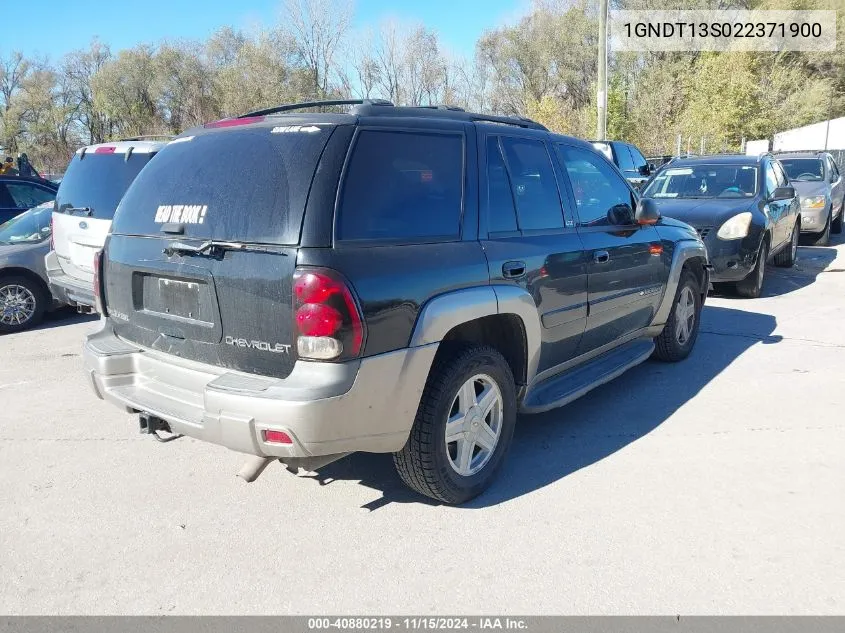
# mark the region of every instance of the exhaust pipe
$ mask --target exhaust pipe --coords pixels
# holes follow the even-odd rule
[[[248,483],[254,482],[263,472],[268,465],[273,461],[278,460],[283,463],[288,471],[298,475],[301,468],[308,472],[312,472],[321,467],[336,461],[350,454],[351,453],[342,453],[330,455],[296,458],[263,457],[255,456],[248,459],[237,475]]]
[[[261,474],[269,464],[269,463],[278,458],[272,457],[263,457],[255,456],[247,460],[237,475],[249,483],[254,482]]]
[[[81,304],[76,304],[77,313],[85,315],[94,314],[95,312],[93,307]]]

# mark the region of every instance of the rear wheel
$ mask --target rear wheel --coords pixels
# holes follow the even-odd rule
[[[800,226],[798,222],[796,222],[792,233],[790,244],[785,248],[781,250],[775,258],[774,262],[776,266],[788,268],[794,266],[797,257],[797,253],[800,236]]]
[[[745,279],[736,283],[735,289],[738,295],[745,298],[758,298],[761,294],[764,282],[765,270],[769,251],[767,239],[763,239],[757,257],[757,261],[754,268]]]
[[[512,372],[502,355],[492,347],[476,346],[444,354],[436,362],[429,376],[411,433],[405,447],[394,455],[394,463],[400,477],[408,486],[421,494],[446,503],[457,504],[473,498],[485,490],[492,481],[510,446],[516,419],[516,393]]]
[[[685,269],[682,273],[672,310],[661,334],[655,338],[655,348],[654,357],[660,360],[668,362],[675,362],[685,359],[692,350],[698,335],[702,300],[701,293],[697,279],[689,270]]]
[[[26,277],[11,277],[0,278],[0,333],[11,333],[23,330],[37,325],[41,320],[46,309],[47,298],[42,288],[36,283]]]
[[[830,238],[832,225],[830,213],[827,218],[825,226],[822,232],[815,237],[814,245],[819,246],[828,246],[830,243]]]

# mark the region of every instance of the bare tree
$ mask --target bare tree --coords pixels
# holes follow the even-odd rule
[[[320,97],[328,95],[331,87],[331,76],[336,70],[336,56],[348,34],[352,17],[352,5],[350,0],[285,0],[283,6],[283,22],[280,29],[290,35],[294,50],[298,58],[310,75],[313,96]]]
[[[77,50],[67,54],[61,64],[60,71],[65,89],[77,103],[77,118],[87,133],[87,142],[92,143],[104,142],[113,132],[113,126],[107,115],[94,102],[93,79],[112,58],[109,46],[94,38],[87,50]]]

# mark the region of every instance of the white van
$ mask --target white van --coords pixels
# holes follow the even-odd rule
[[[77,150],[65,173],[58,190],[52,220],[52,246],[45,263],[50,288],[54,296],[84,312],[91,312],[94,308],[93,280],[95,255],[104,245],[116,209],[123,195],[141,170],[167,142],[163,137],[139,137],[88,146]]]

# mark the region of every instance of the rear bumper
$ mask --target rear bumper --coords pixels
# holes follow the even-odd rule
[[[261,377],[188,361],[156,351],[140,348],[117,337],[105,319],[103,330],[89,336],[84,347],[84,364],[91,386],[100,398],[113,402],[129,412],[145,412],[167,421],[173,432],[224,446],[236,451],[265,457],[300,458],[354,452],[395,452],[404,446],[413,423],[430,367],[439,343],[405,349],[360,360],[337,364],[297,361],[291,374],[285,379]],[[263,440],[263,430],[283,430],[294,442],[289,445],[268,443]]]
[[[80,305],[94,307],[95,301],[93,290],[93,285],[67,275],[62,269],[55,251],[50,251],[45,258],[45,266],[50,290],[53,296],[60,302],[76,306]]]

